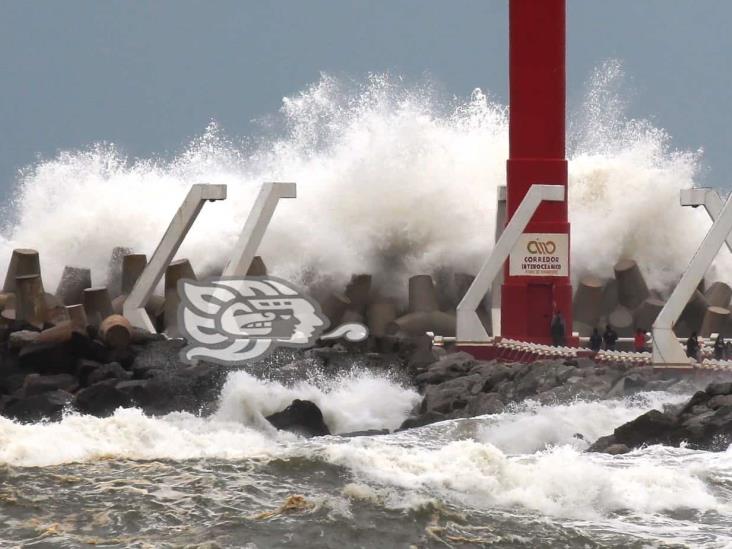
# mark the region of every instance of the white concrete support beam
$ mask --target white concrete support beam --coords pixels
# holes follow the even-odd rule
[[[680,201],[682,206],[690,206],[692,207],[703,206],[712,220],[715,221],[719,216],[724,204],[721,198],[716,190],[711,188],[693,188],[680,190]],[[728,235],[726,242],[727,247],[732,253],[732,235]]]
[[[231,257],[223,272],[222,277],[245,276],[260,244],[268,225],[281,198],[296,198],[296,183],[289,183],[272,182],[264,183],[244,225]]]
[[[510,253],[542,201],[563,201],[565,196],[565,188],[561,185],[552,185],[537,184],[532,185],[496,243],[492,252],[481,268],[478,274],[457,308],[457,340],[461,342],[484,342],[490,339],[476,311]]]
[[[491,286],[491,325],[494,336],[501,336],[501,290],[504,279],[504,273],[502,267],[496,275]],[[507,188],[504,184],[497,188],[497,201],[495,235],[495,242],[497,243],[503,233],[506,222],[507,210]]]
[[[123,307],[124,315],[133,326],[155,333],[155,329],[151,320],[144,308],[146,304],[202,208],[206,201],[224,200],[227,195],[226,185],[196,184],[192,186],[182,204],[176,213],[149,262],[135,284]]]
[[[689,364],[689,359],[673,331],[673,327],[693,293],[704,276],[723,244],[730,245],[730,235],[732,231],[732,202],[729,198],[722,208],[718,208],[713,196],[720,197],[715,193],[701,193],[702,189],[693,189],[681,192],[681,204],[694,206],[710,204],[707,210],[715,221],[697,250],[681,279],[664,306],[653,325],[653,363],[659,365],[668,365]]]

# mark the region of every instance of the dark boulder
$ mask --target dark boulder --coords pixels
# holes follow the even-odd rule
[[[480,393],[468,402],[467,409],[469,416],[475,416],[493,414],[498,414],[503,412],[505,408],[505,404],[497,393]]]
[[[45,375],[33,374],[29,374],[24,381],[22,389],[26,396],[30,396],[56,390],[62,390],[72,394],[79,386],[76,377],[70,374]]]
[[[121,407],[129,407],[131,403],[130,397],[115,387],[118,382],[118,379],[108,379],[80,390],[75,396],[74,401],[74,405],[76,409],[83,413],[101,417],[105,417],[113,414],[115,410]]]
[[[87,381],[87,385],[93,385],[102,381],[110,379],[125,380],[132,378],[132,373],[127,371],[118,363],[113,362],[111,363],[102,365],[96,368],[88,374]]]
[[[24,397],[10,397],[6,402],[3,409],[3,415],[24,422],[35,422],[43,419],[58,420],[61,418],[63,410],[72,400],[72,395],[66,391],[60,390],[55,390]]]
[[[415,380],[419,385],[430,384],[437,384],[463,376],[478,362],[469,353],[461,352],[457,352],[449,355],[428,367],[427,371],[416,376]]]
[[[179,354],[181,350],[187,343],[183,340],[162,340],[160,341],[154,341],[146,345],[140,347],[130,366],[135,378],[140,379],[147,377],[146,373],[150,370],[161,370],[165,371],[183,369],[188,365],[181,360]]]
[[[615,429],[614,434],[616,443],[624,444],[630,447],[637,447],[645,444],[647,445],[664,443],[667,439],[676,422],[674,418],[657,410],[651,410],[637,418]]]
[[[306,400],[295,399],[292,403],[283,410],[266,417],[267,420],[277,429],[289,431],[305,436],[320,436],[329,435],[330,431],[324,422],[322,412],[316,404],[310,401]]]
[[[164,378],[159,379],[151,378],[150,379],[121,381],[115,385],[115,389],[125,395],[129,400],[130,405],[142,408],[145,413],[153,415],[165,414],[175,411],[195,411],[190,401],[190,396],[175,390]]]
[[[408,429],[420,427],[448,419],[447,415],[434,411],[430,411],[420,415],[407,418],[396,431],[402,431]]]
[[[89,386],[89,376],[96,370],[102,366],[102,363],[90,359],[82,358],[77,360],[74,372],[81,386]]]
[[[346,433],[337,434],[339,436],[348,438],[366,436],[378,436],[382,435],[389,434],[389,429],[371,429],[369,430],[357,431]]]
[[[109,349],[98,340],[91,339],[87,336],[74,331],[71,338],[70,345],[75,358],[80,358],[92,360],[101,363],[105,363],[110,362],[109,357]]]
[[[33,343],[26,346],[20,350],[18,355],[20,368],[27,372],[50,373],[48,374],[73,372],[75,364],[75,359],[70,341],[62,343]]]
[[[726,395],[732,394],[732,382],[723,382],[721,383],[713,383],[709,385],[706,389],[706,393],[711,396]]]
[[[21,372],[15,373],[7,374],[0,379],[0,393],[12,394],[19,390],[22,386],[26,378],[26,374]]]
[[[425,395],[420,410],[423,414],[427,412],[434,411],[442,413],[448,413],[455,410],[464,408],[474,393],[472,391],[473,387],[482,388],[482,380],[481,376],[476,374],[456,378],[438,384],[428,385],[425,391]]]

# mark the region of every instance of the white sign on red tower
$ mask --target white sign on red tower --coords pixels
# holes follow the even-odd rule
[[[523,233],[510,254],[510,267],[509,271],[511,276],[551,276],[564,277],[569,275],[569,242],[568,235],[563,233]]]

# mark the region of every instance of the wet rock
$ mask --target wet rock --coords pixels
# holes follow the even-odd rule
[[[100,342],[80,333],[73,331],[71,338],[70,345],[73,353],[76,358],[81,358],[96,361],[100,363],[105,363],[110,362],[109,357],[110,350]]]
[[[429,366],[426,372],[416,376],[415,380],[419,385],[430,384],[437,384],[460,377],[466,374],[477,362],[470,354],[463,352],[459,352],[450,355]]]
[[[62,343],[32,343],[22,348],[18,355],[20,367],[27,372],[52,373],[56,373],[73,372],[75,364],[75,359],[72,348],[68,342]]]
[[[637,447],[646,444],[654,444],[663,443],[676,423],[674,418],[657,410],[651,410],[637,418],[615,429],[614,434],[616,442],[628,445],[630,447]]]
[[[448,413],[454,410],[465,408],[472,394],[472,390],[473,386],[482,387],[482,380],[481,376],[476,374],[456,378],[436,385],[428,385],[425,391],[425,395],[421,407],[421,412],[424,413],[432,411],[443,413]]]
[[[732,382],[724,382],[722,383],[713,383],[708,386],[705,392],[711,396],[723,395],[727,395],[732,394]]]
[[[74,372],[81,386],[89,386],[89,376],[96,370],[102,366],[102,364],[93,360],[83,358],[77,360],[76,366]]]
[[[80,390],[74,397],[74,405],[76,409],[83,413],[101,417],[106,417],[114,413],[115,410],[121,407],[128,407],[131,403],[130,397],[115,387],[118,382],[116,379],[108,379]]]
[[[118,382],[114,387],[128,398],[131,405],[143,408],[146,413],[155,414],[163,414],[172,411],[171,403],[176,401],[176,395],[167,384],[160,380],[154,379],[147,379],[145,380],[131,380]]]
[[[647,380],[637,373],[634,373],[620,378],[607,393],[606,398],[621,398],[638,392],[644,389],[647,384]]]
[[[446,415],[435,411],[430,411],[423,414],[407,418],[400,426],[397,430],[398,431],[425,426],[434,423],[448,419]]]
[[[18,330],[20,331],[11,332],[8,337],[8,345],[9,349],[14,350],[20,349],[35,342],[38,338],[41,332],[29,330]]]
[[[502,364],[495,362],[489,362],[487,363],[479,363],[470,370],[470,374],[476,374],[480,375],[483,381],[481,389],[482,392],[489,392],[497,385],[502,382],[511,378],[512,374],[511,369]]]
[[[627,445],[623,444],[612,444],[605,449],[605,453],[612,455],[619,455],[629,453],[630,449]]]
[[[295,399],[290,405],[283,410],[266,417],[271,424],[278,429],[297,433],[306,436],[320,436],[329,435],[330,431],[324,422],[322,413],[316,404],[310,401],[306,400]]]
[[[371,436],[377,436],[389,434],[389,429],[372,429],[370,430],[357,431],[346,433],[337,434],[338,436],[352,438],[352,437]]]
[[[481,393],[468,402],[467,411],[470,416],[474,416],[492,414],[498,414],[503,412],[505,408],[505,405],[497,393]]]
[[[12,394],[19,390],[22,386],[24,382],[26,377],[26,373],[15,373],[6,375],[0,379],[0,393]]]
[[[181,349],[187,344],[182,340],[163,340],[161,341],[155,341],[140,348],[130,366],[135,378],[144,378],[149,370],[176,370],[187,366],[187,364],[181,361],[179,354]]]
[[[63,410],[73,399],[71,394],[62,390],[55,390],[24,397],[11,397],[7,400],[3,409],[3,414],[8,417],[24,422],[36,422],[44,419],[57,420],[61,418]]]
[[[717,395],[710,398],[706,405],[709,409],[714,410],[727,406],[732,406],[732,394],[727,394],[725,395]]]
[[[30,396],[57,390],[62,390],[72,394],[78,387],[78,382],[75,376],[70,374],[45,375],[31,374],[25,377],[22,389],[26,396]]]
[[[87,385],[93,385],[102,381],[110,379],[121,380],[126,380],[132,378],[132,373],[125,370],[119,363],[111,362],[111,363],[102,365],[93,369],[88,375],[87,380]]]

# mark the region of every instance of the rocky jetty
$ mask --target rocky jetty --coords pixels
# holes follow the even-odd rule
[[[709,384],[705,390],[696,392],[686,404],[675,407],[666,407],[663,411],[652,410],[627,423],[616,428],[612,434],[600,438],[590,447],[588,451],[621,454],[643,446],[658,444],[677,446],[684,444],[693,449],[720,451],[726,450],[732,440],[732,382],[720,382]]]
[[[600,366],[588,358],[559,361],[539,361],[527,364],[510,364],[493,361],[480,361],[463,351],[444,356],[437,361],[418,369],[414,379],[424,396],[419,408],[402,424],[401,429],[416,427],[443,420],[499,413],[509,404],[531,399],[546,404],[560,403],[576,399],[592,400],[624,397],[641,391],[664,390],[690,392],[696,383],[686,378],[656,371],[649,367]]]
[[[20,341],[16,338],[15,347],[7,347],[0,351],[0,414],[24,422],[59,419],[65,409],[100,416],[110,415],[119,407],[137,406],[150,415],[179,411],[200,412],[215,402],[225,375],[220,367],[202,363],[192,366],[182,363],[177,354],[185,342],[134,331],[130,344],[123,348],[114,348],[89,335],[75,332],[66,341],[45,343],[32,340]]]

